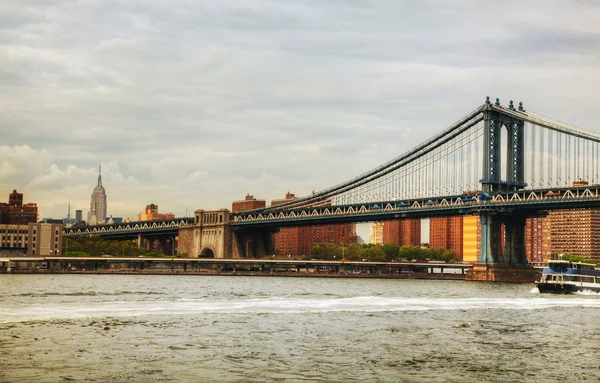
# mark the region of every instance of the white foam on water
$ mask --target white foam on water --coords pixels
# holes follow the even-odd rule
[[[579,295],[586,295],[584,296],[592,295],[590,296],[596,295],[600,295],[600,292],[597,292],[589,290],[585,290],[581,291],[577,291],[573,293]]]
[[[131,317],[147,315],[177,315],[211,313],[253,313],[258,314],[269,313],[273,314],[284,313],[318,313],[339,311],[370,312],[449,310],[505,309],[514,310],[534,310],[557,307],[585,307],[600,308],[600,300],[585,298],[563,297],[551,298],[458,298],[454,299],[363,296],[347,298],[315,298],[311,299],[283,298],[252,299],[220,301],[209,300],[143,301],[128,302],[122,301],[91,303],[63,303],[9,307],[0,308],[0,323],[31,321],[111,317]]]
[[[536,287],[535,287],[531,289],[530,293],[535,294],[539,294],[540,292],[538,288]]]

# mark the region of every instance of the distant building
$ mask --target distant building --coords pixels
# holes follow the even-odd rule
[[[526,255],[529,262],[534,263],[540,263],[545,262],[550,258],[552,241],[551,240],[551,220],[549,215],[545,217],[537,217],[526,219],[525,237]]]
[[[107,212],[107,198],[105,190],[102,184],[101,173],[101,166],[100,164],[97,186],[93,190],[91,197],[90,208],[88,220],[91,225],[101,224],[106,222]]]
[[[311,254],[312,250],[312,231],[310,226],[301,226],[297,227],[282,228],[279,232],[274,235],[275,248],[277,252],[286,255],[304,255]],[[291,193],[288,191],[284,199],[271,200],[271,207],[276,206],[296,199],[295,194]]]
[[[123,223],[123,218],[121,217],[114,217],[111,215],[107,220],[107,224],[119,224]],[[168,218],[166,219],[171,219],[169,218]]]
[[[551,252],[555,254],[566,253],[574,254],[589,259],[600,261],[600,209],[587,209],[583,210],[565,210],[551,211],[549,215],[550,223]]]
[[[151,204],[147,205],[144,211],[138,215],[138,221],[150,221],[165,220],[169,220],[175,218],[174,213],[158,213],[158,204]],[[116,218],[113,218],[113,222]],[[116,221],[113,223],[117,223]],[[122,219],[121,220],[122,223]]]
[[[385,221],[383,227],[383,244],[395,244],[399,246],[419,246],[421,242],[421,219],[399,219],[401,220]]]
[[[18,190],[13,190],[13,192],[9,194],[9,203],[0,203],[0,224],[26,225],[31,222],[36,222],[38,218],[38,211],[37,204],[31,203],[23,204],[23,194],[16,191]]]
[[[440,248],[454,251],[458,259],[462,260],[463,252],[463,216],[454,216],[450,217],[436,217],[430,219],[430,248]]]
[[[346,223],[342,224],[324,225],[303,226],[287,228],[282,228],[279,232],[274,235],[276,252],[286,255],[310,255],[312,252],[312,244],[326,242],[338,244],[342,244],[357,243],[359,238],[356,232],[356,224],[352,223]],[[285,198],[271,201],[271,206],[276,206],[296,199],[295,194],[288,192]]]
[[[462,261],[472,263],[477,263],[480,249],[480,222],[479,215],[470,215],[462,217],[463,225],[463,233]]]
[[[243,211],[257,209],[266,207],[266,200],[258,200],[251,195],[247,194],[244,200],[236,201],[232,202],[232,213],[237,213]]]
[[[384,223],[382,222],[373,222],[370,229],[370,238],[369,243],[372,244],[380,244],[380,245],[384,243],[383,241]]]
[[[51,223],[29,223],[26,225],[18,225],[0,224],[0,252],[7,253],[21,253],[33,256],[60,256],[62,247],[62,235],[63,225]]]
[[[76,223],[83,221],[82,210],[76,210],[76,215],[75,219]]]
[[[63,224],[63,219],[48,218],[44,218],[39,221],[42,223],[60,224]]]

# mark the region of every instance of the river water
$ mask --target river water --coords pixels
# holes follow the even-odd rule
[[[585,294],[568,296],[540,295],[532,284],[499,284],[453,281],[261,277],[116,275],[0,275],[0,381],[12,382],[99,381],[126,382],[199,381],[310,381],[453,382],[498,381],[530,382],[600,380],[600,294]]]

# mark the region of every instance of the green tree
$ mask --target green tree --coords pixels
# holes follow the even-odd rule
[[[399,251],[400,247],[394,244],[386,244],[382,245],[382,250],[385,254],[385,258],[388,262],[393,260],[397,260],[399,257]]]
[[[377,246],[369,247],[365,249],[363,249],[362,255],[363,259],[366,259],[370,261],[377,262],[385,262],[386,260],[386,254],[383,250],[382,246],[381,245]]]

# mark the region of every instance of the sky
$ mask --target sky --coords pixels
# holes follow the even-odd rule
[[[197,209],[231,208],[231,201],[242,199],[248,193],[266,201],[284,197],[288,191],[300,196],[340,183],[392,159],[444,129],[483,103],[486,96],[523,102],[526,109],[599,134],[597,101],[600,77],[600,1],[526,0],[520,2],[440,0],[436,1],[366,0],[285,2],[260,0],[211,1],[193,0],[78,0],[3,0],[0,6],[0,202],[14,189],[24,193],[24,201],[38,203],[40,217],[65,218],[68,204],[87,213],[100,162],[110,216],[134,218],[149,203],[158,203],[160,211],[183,216]],[[368,241],[368,228],[361,226],[358,234]]]

